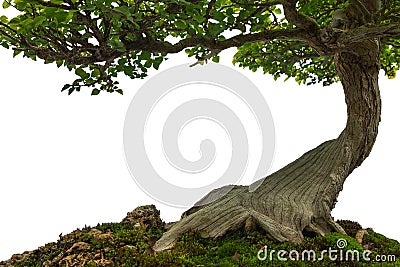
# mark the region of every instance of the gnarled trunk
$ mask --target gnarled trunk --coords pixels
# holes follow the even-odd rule
[[[199,231],[206,237],[219,237],[231,230],[235,230],[243,227],[248,229],[253,227],[257,224],[263,228],[268,236],[279,241],[300,242],[305,235],[324,235],[329,232],[334,231],[344,232],[342,228],[334,222],[330,214],[335,205],[337,197],[343,186],[345,180],[355,168],[359,166],[369,154],[376,139],[380,119],[381,103],[378,84],[380,46],[378,41],[368,40],[353,46],[345,51],[339,52],[335,55],[335,66],[343,86],[347,107],[348,117],[346,127],[337,139],[325,142],[316,148],[308,152],[295,161],[264,179],[254,192],[250,192],[248,187],[236,186],[227,194],[219,198],[227,188],[216,189],[208,195],[193,208],[184,213],[181,220],[172,226],[155,245],[154,250],[162,250],[171,248],[176,240],[181,234],[191,230]],[[208,203],[211,198],[217,198],[214,202],[202,206],[201,202]]]

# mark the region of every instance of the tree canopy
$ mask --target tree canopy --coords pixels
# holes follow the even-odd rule
[[[335,11],[360,0],[212,0],[17,0],[4,0],[2,8],[15,8],[19,13],[14,17],[0,16],[0,43],[3,47],[14,49],[14,56],[21,54],[34,60],[38,58],[43,59],[45,63],[56,63],[58,67],[64,66],[77,74],[77,79],[62,88],[70,94],[75,91],[80,91],[82,86],[92,88],[92,94],[96,95],[103,91],[124,93],[118,86],[117,75],[122,73],[132,78],[144,78],[150,68],[158,69],[168,54],[183,51],[200,62],[211,60],[218,62],[220,51],[236,46],[238,50],[232,62],[255,71],[259,69],[276,77],[294,78],[300,83],[330,85],[338,80],[333,61],[334,53],[366,38],[380,38],[382,44],[381,67],[390,78],[394,78],[400,64],[400,1],[383,0],[380,10],[373,15],[373,19],[353,29],[330,33],[328,41],[323,37],[330,25]]]

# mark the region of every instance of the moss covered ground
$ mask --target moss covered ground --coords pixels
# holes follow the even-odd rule
[[[17,266],[15,267],[58,266],[166,266],[400,266],[400,243],[375,232],[371,229],[367,229],[361,243],[356,240],[356,234],[362,229],[358,223],[347,221],[338,221],[349,235],[347,236],[336,233],[332,233],[322,237],[307,237],[302,244],[297,245],[270,241],[260,229],[246,232],[242,230],[230,233],[219,239],[205,239],[195,232],[187,233],[180,238],[173,250],[156,253],[151,248],[154,243],[162,234],[165,229],[164,224],[159,217],[159,213],[154,206],[138,207],[120,223],[106,223],[95,226],[76,230],[69,234],[60,237],[58,241],[47,244],[35,250],[13,255],[8,261],[0,262],[0,267]],[[278,260],[278,254],[279,249],[288,253],[279,255],[287,261]],[[330,248],[337,251],[332,253],[330,258],[328,252]],[[315,256],[306,252],[311,250],[315,251]],[[347,251],[353,251],[346,258]],[[343,249],[338,249],[339,241]],[[363,259],[364,254],[370,261]],[[302,251],[306,251],[302,260]],[[360,259],[356,260],[357,251]],[[299,260],[291,260],[298,256]]]

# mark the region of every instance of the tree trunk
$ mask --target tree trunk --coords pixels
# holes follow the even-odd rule
[[[378,40],[369,40],[355,45],[335,55],[335,66],[344,89],[348,115],[346,127],[337,139],[326,142],[305,154],[295,161],[278,171],[256,183],[261,183],[254,192],[250,192],[249,187],[241,186],[236,186],[227,194],[219,198],[229,187],[214,190],[209,194],[194,207],[183,214],[182,219],[171,227],[155,245],[154,249],[158,251],[171,248],[180,235],[191,230],[199,231],[205,237],[219,237],[229,231],[241,228],[250,229],[257,225],[263,228],[268,236],[274,240],[300,243],[305,235],[324,235],[329,232],[336,231],[344,233],[343,229],[335,223],[330,214],[335,205],[339,193],[342,189],[345,180],[355,168],[363,162],[369,154],[377,136],[380,119],[381,105],[378,83],[380,46]],[[209,199],[217,199],[213,202],[209,204]]]

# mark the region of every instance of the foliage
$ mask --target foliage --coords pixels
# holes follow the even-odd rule
[[[343,0],[306,0],[296,1],[244,0],[149,0],[143,1],[123,0],[3,0],[2,7],[18,9],[18,15],[12,18],[0,15],[0,45],[14,50],[14,56],[21,54],[34,60],[38,58],[43,59],[45,63],[55,62],[58,67],[65,66],[77,75],[77,79],[62,88],[70,94],[84,86],[92,89],[92,94],[96,95],[103,91],[123,93],[115,78],[121,73],[133,78],[144,78],[150,68],[158,69],[169,53],[176,53],[185,49],[189,56],[193,56],[200,61],[212,60],[218,62],[218,52],[230,47],[239,47],[233,62],[253,70],[261,69],[277,78],[283,76],[289,78],[293,77],[300,83],[312,84],[320,82],[327,85],[338,81],[333,64],[332,51],[324,49],[319,42],[321,31],[331,23],[333,11],[348,4]],[[399,68],[399,42],[397,36],[392,37],[386,34],[382,51],[382,67],[391,79]],[[378,24],[399,23],[400,2],[385,0],[382,9],[377,16]]]
[[[270,41],[266,44],[260,43],[246,44],[241,47],[235,56],[234,62],[239,62],[239,65],[247,67],[253,71],[257,71],[261,67],[265,73],[273,74],[275,80],[284,75],[288,78],[285,79],[294,78],[299,84],[302,83],[309,85],[321,82],[326,86],[338,81],[334,65],[332,56],[326,57],[320,55],[311,48],[303,45],[303,43],[294,41]]]

